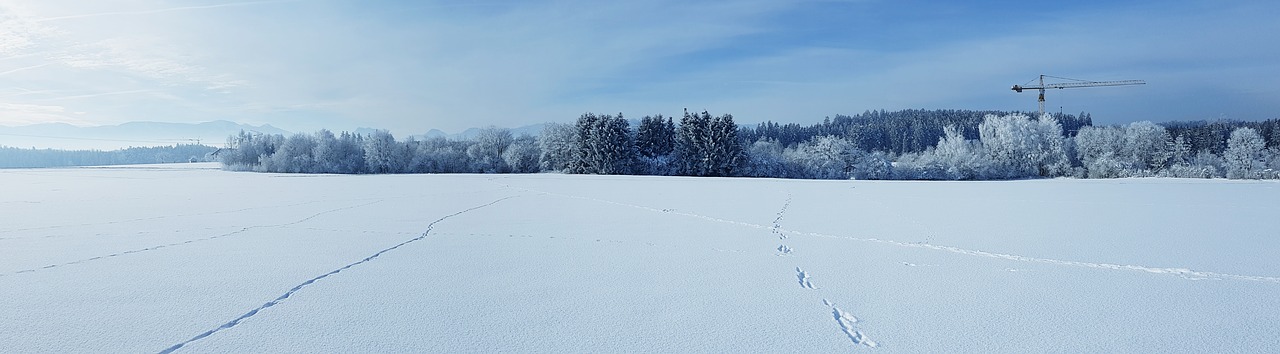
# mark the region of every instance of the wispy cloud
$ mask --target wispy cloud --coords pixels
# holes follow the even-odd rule
[[[60,106],[44,105],[22,104],[8,103],[0,102],[0,110],[11,111],[19,111],[31,113],[42,113],[46,114],[53,113],[62,113],[66,111],[65,107]]]
[[[171,59],[174,53],[170,50],[157,50],[165,47],[146,41],[133,38],[111,38],[84,45],[69,47],[66,53],[55,57],[59,62],[73,68],[116,68],[153,78],[166,78],[192,75],[199,71],[196,66]]]
[[[36,69],[50,65],[52,65],[48,63],[43,63],[45,64],[40,64],[17,68],[4,71],[0,71],[0,76],[11,74],[28,70]]]
[[[244,7],[292,1],[256,1],[197,6],[173,6],[147,10],[99,12],[66,16],[40,16],[49,13],[61,13],[90,6],[53,0],[33,2],[17,0],[0,0],[0,58],[6,65],[0,73],[10,85],[20,85],[25,88],[3,97],[20,101],[0,108],[0,115],[23,116],[25,120],[92,122],[96,120],[104,124],[112,124],[156,114],[171,116],[177,112],[161,112],[175,100],[201,100],[210,95],[224,95],[247,82],[231,73],[213,70],[205,66],[209,62],[193,35],[202,36],[187,29],[167,26],[165,21],[205,9]],[[74,116],[20,110],[15,104],[40,105],[45,102],[64,102],[82,113]],[[119,8],[130,4],[101,2],[94,5]],[[126,15],[166,14],[147,18]],[[111,100],[93,100],[100,97],[116,97]]]
[[[11,87],[6,90],[12,91],[1,97],[9,97],[31,95],[35,95],[55,93],[58,91],[52,90],[32,90],[20,87]]]
[[[5,59],[24,57],[31,54],[22,52],[31,48],[40,40],[56,33],[55,29],[41,24],[35,21],[36,15],[25,6],[3,0],[0,4],[0,54],[16,54]]]
[[[123,11],[112,11],[72,15],[47,17],[34,19],[33,22],[48,22],[89,18],[115,16],[141,15],[158,14],[170,12],[186,11],[255,5],[290,2],[305,1],[303,0],[268,0],[266,1],[258,1],[242,2],[194,6],[183,6],[141,10]]]
[[[92,98],[105,96],[128,95],[152,92],[154,90],[145,89],[140,90],[130,90],[107,92],[103,92],[87,94],[60,96],[45,98],[38,100],[41,101],[60,101]]]
[[[62,122],[71,124],[84,125],[90,122],[75,117],[75,114],[68,114],[68,110],[64,106],[0,102],[0,112],[5,113],[0,115],[0,125],[15,126],[53,122]]]

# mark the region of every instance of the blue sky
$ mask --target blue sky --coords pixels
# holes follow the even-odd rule
[[[679,114],[683,108],[733,114],[739,122],[773,121],[811,123],[830,115],[913,108],[1036,110],[1035,93],[1014,93],[1008,88],[1045,74],[1092,80],[1145,79],[1145,86],[1055,90],[1048,93],[1050,111],[1091,112],[1097,123],[1207,119],[1257,120],[1280,117],[1280,23],[1280,1],[974,1],[966,2],[797,0],[791,1],[373,1],[337,0],[229,1],[177,0],[0,0],[0,125],[63,122],[80,125],[116,124],[129,121],[199,122],[222,119],[254,124],[268,123],[289,130],[386,128],[401,136],[436,128],[447,131],[490,125],[513,127],[551,121],[567,122],[588,111],[628,115]]]

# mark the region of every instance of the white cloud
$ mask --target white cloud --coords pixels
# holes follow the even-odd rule
[[[48,26],[42,25],[37,22],[33,13],[26,7],[10,1],[0,1],[0,55],[5,57],[22,56],[24,51],[34,46],[41,39],[56,34],[56,30]]]
[[[109,69],[120,70],[127,74],[139,75],[148,78],[164,80],[169,84],[189,82],[211,82],[210,75],[204,74],[204,70],[178,48],[134,37],[136,38],[110,38],[97,41],[91,44],[68,47],[63,54],[53,57],[60,63],[70,68],[85,69]],[[215,86],[222,87],[229,85],[221,82],[211,83]]]
[[[85,125],[91,123],[82,119],[68,115],[67,109],[63,106],[0,102],[0,125],[11,126],[18,126],[42,123],[55,122],[60,122],[77,125]]]
[[[303,1],[301,0],[269,0],[267,1],[256,1],[229,3],[195,6],[180,6],[155,9],[134,10],[126,11],[107,11],[101,12],[47,17],[34,19],[34,22],[49,22],[90,18],[101,17],[160,14],[170,12],[186,11],[232,7],[264,4]]]
[[[147,3],[128,0],[103,1],[91,3],[56,1],[0,1],[0,56],[0,72],[12,85],[21,85],[21,91],[5,96],[29,104],[51,101],[64,101],[76,107],[80,117],[46,114],[28,114],[24,121],[44,119],[48,122],[94,122],[110,124],[131,120],[158,118],[129,112],[126,107],[152,107],[157,99],[203,100],[210,95],[225,95],[247,82],[231,73],[211,70],[203,65],[206,61],[200,43],[186,40],[191,38],[186,28],[172,25],[186,20],[170,16],[199,10],[277,2],[247,2],[201,6],[166,7],[155,10],[93,12],[89,14],[53,15],[96,8],[139,8]],[[166,116],[189,116],[176,112],[169,112]],[[128,95],[147,92],[151,95]]]

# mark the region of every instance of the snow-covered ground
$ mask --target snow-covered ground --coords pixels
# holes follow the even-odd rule
[[[0,351],[7,352],[837,352],[1280,352],[1280,182],[1156,179],[955,182],[834,181],[555,175],[292,175],[224,172],[209,164],[0,171]]]

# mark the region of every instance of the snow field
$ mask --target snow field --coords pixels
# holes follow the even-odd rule
[[[7,303],[0,313],[0,345],[14,352],[399,352],[1169,352],[1266,352],[1280,348],[1274,333],[1280,320],[1280,266],[1271,258],[1280,247],[1273,205],[1280,183],[1154,179],[979,182],[884,182],[553,175],[417,175],[351,176],[230,173],[198,164],[128,168],[0,170],[0,205],[6,217],[0,227],[0,296]]]

